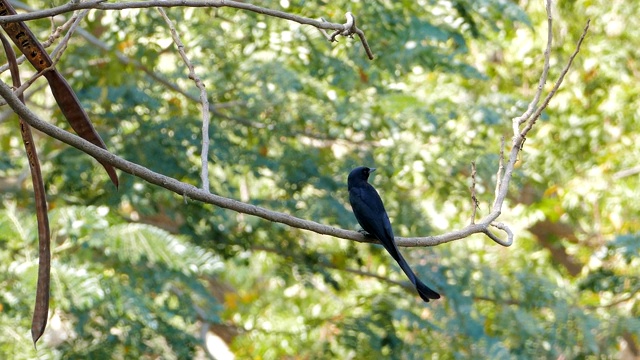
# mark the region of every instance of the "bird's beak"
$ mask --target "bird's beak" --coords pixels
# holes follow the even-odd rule
[[[375,171],[377,169],[375,168],[370,168],[369,171],[370,173]]]

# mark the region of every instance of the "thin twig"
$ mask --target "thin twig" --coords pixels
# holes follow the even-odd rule
[[[355,33],[355,17],[350,11],[345,14],[347,20],[342,29],[336,29],[329,37],[329,42],[337,42],[336,37],[339,35],[346,36],[344,37],[351,36]]]
[[[39,78],[43,75],[44,71],[48,71],[49,68],[46,69],[42,71],[39,71],[33,75],[28,79],[22,83],[19,87],[14,90],[14,93],[18,96],[23,95],[26,90]],[[2,99],[0,99],[0,106],[2,106],[6,105],[6,102]],[[27,60],[26,59],[23,54],[23,57],[22,55],[23,60]]]
[[[70,40],[71,36],[74,34],[80,23],[85,17],[89,10],[84,10],[73,14],[69,21],[71,24],[68,31],[62,39],[59,45],[51,52],[50,56],[53,62],[51,66],[54,67],[57,63],[66,49]]]
[[[552,30],[553,20],[551,8],[551,0],[546,0],[547,26],[547,45],[544,54],[544,60],[543,71],[539,80],[538,87],[533,100],[529,103],[527,111],[519,117],[513,119],[514,133],[515,134],[519,132],[519,126],[528,120],[533,112],[534,112],[539,101],[545,84],[548,78],[548,74],[550,67],[550,56],[553,39],[553,34]]]
[[[637,166],[622,170],[621,170],[613,174],[612,177],[615,180],[634,175],[640,173],[640,166]]]
[[[576,47],[569,60],[563,69],[559,77],[554,86],[547,96],[546,96],[541,105],[528,121],[527,125],[520,134],[520,136],[525,137],[526,135],[531,129],[541,114],[546,108],[553,97],[557,92],[570,68],[575,58],[579,52],[582,44],[588,32],[590,24],[590,18],[584,27],[583,32],[577,43]]]
[[[356,29],[355,31],[361,41],[369,59],[373,61],[374,57],[373,53],[370,48],[364,33],[361,29],[357,28]]]
[[[345,16],[347,20],[342,29],[337,29],[330,35],[324,30],[326,29],[318,28],[321,32],[329,42],[337,42],[336,36],[341,35],[347,37],[352,37],[353,34],[357,34],[362,43],[366,53],[369,59],[373,60],[374,56],[370,48],[363,31],[356,26],[356,18],[351,12],[347,12]],[[322,23],[327,21],[323,18],[321,18]]]
[[[202,189],[207,192],[210,192],[208,169],[209,147],[209,130],[210,120],[209,103],[205,85],[195,72],[194,67],[186,53],[184,44],[182,43],[174,26],[172,21],[168,17],[163,8],[158,7],[157,10],[161,15],[169,27],[173,40],[177,47],[178,51],[189,71],[188,77],[193,80],[200,91],[200,100],[202,107],[202,126],[201,130],[202,134],[201,161],[201,175]]]
[[[502,175],[504,171],[504,158],[505,138],[503,135],[501,138],[501,145],[500,149],[499,158],[498,170],[496,176],[495,201],[494,199],[493,210],[499,210],[501,204],[497,203],[499,193],[500,193],[502,185]],[[495,207],[498,206],[498,208]]]
[[[330,36],[325,29],[321,28],[318,28],[318,29],[325,38],[330,42],[332,41]],[[322,17],[319,19],[323,22],[329,22]]]
[[[640,292],[640,287],[633,290],[621,297],[606,304],[596,305],[591,305],[587,307],[591,309],[604,308],[610,308],[618,305],[625,302],[632,300],[637,297],[637,296]]]
[[[498,222],[495,222],[491,223],[491,227],[492,226],[499,229],[503,231],[507,234],[507,240],[505,241],[500,239],[496,236],[495,238],[492,237],[493,240],[499,244],[503,246],[508,247],[512,245],[513,243],[514,235],[510,228],[506,225],[502,223]]]
[[[472,204],[473,210],[472,208],[472,213],[470,221],[470,224],[475,224],[476,212],[479,207],[479,203],[478,200],[476,196],[476,173],[477,175],[475,161],[471,163],[471,177],[472,183],[470,187],[471,196]]]

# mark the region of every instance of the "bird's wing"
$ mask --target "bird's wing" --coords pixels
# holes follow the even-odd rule
[[[349,191],[351,204],[356,218],[363,229],[380,240],[383,245],[397,262],[401,257],[395,244],[393,232],[391,224],[381,199],[376,190],[368,184],[364,187],[354,187]]]
[[[384,216],[382,220],[383,229],[386,236],[391,239],[394,239],[394,236],[391,224],[388,215],[385,210],[384,215]],[[395,239],[394,242],[395,244]]]
[[[359,223],[365,231],[377,237],[380,235],[385,234],[383,222],[388,221],[385,209],[379,196],[373,187],[354,187],[349,190],[349,199],[353,209],[354,214]]]

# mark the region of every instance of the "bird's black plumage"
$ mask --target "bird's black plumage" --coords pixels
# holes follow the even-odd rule
[[[416,276],[400,253],[395,243],[392,227],[382,201],[377,191],[367,181],[371,172],[375,171],[375,168],[359,167],[351,171],[348,178],[348,183],[349,199],[355,216],[358,222],[366,232],[376,237],[391,255],[398,263],[401,268],[416,288],[421,298],[427,303],[431,300],[440,298],[439,294],[425,285]]]

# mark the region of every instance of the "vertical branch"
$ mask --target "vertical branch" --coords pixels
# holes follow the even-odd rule
[[[38,226],[39,252],[39,260],[36,296],[31,330],[34,346],[45,330],[48,318],[50,289],[50,263],[51,259],[50,244],[50,231],[48,219],[46,198],[42,175],[39,161],[30,126],[19,116],[20,128],[32,178],[36,208],[36,214]],[[6,37],[0,33],[0,39],[6,53],[14,87],[20,87],[20,81],[18,65],[14,51]],[[24,104],[24,97],[21,93],[18,98]]]
[[[552,28],[553,20],[551,8],[551,0],[546,1],[547,24],[548,28],[547,35],[547,45],[544,54],[544,62],[543,69],[534,98],[530,103],[525,113],[518,117],[513,119],[513,131],[516,136],[519,132],[519,126],[526,122],[537,109],[537,105],[541,97],[542,92],[547,80],[550,67],[550,56],[553,39],[553,35]]]
[[[499,158],[498,170],[496,176],[495,200],[494,202],[493,211],[499,210],[501,204],[498,203],[498,200],[502,185],[502,175],[504,171],[504,157],[505,139],[503,135],[501,138],[501,145],[500,149]]]
[[[544,63],[542,72],[534,99],[530,103],[527,110],[520,116],[512,119],[512,128],[513,132],[512,147],[505,167],[499,167],[504,169],[504,175],[497,180],[495,199],[493,208],[495,212],[500,210],[507,194],[508,188],[514,168],[528,132],[534,126],[530,119],[538,117],[541,112],[546,108],[548,101],[539,107],[537,105],[542,95],[543,89],[548,77],[548,73],[550,66],[550,55],[553,37],[553,33],[552,28],[553,24],[553,20],[551,8],[551,0],[546,0],[547,26],[547,43],[544,54]],[[521,132],[520,126],[528,120],[530,120]],[[557,84],[561,84],[562,79]],[[551,96],[556,92],[552,92]]]
[[[575,59],[588,32],[590,25],[590,19],[588,19],[583,30],[583,32],[576,45],[576,47],[559,76],[553,87],[547,95],[543,100],[541,105],[529,119],[526,125],[520,133],[520,137],[525,137],[527,133],[531,130],[537,120],[541,115],[542,111],[544,111],[555,94],[556,94]]]
[[[209,104],[205,87],[201,79],[196,74],[193,66],[184,50],[184,45],[181,41],[173,24],[162,7],[157,9],[169,27],[174,43],[175,43],[182,58],[189,70],[188,78],[193,80],[200,91],[200,98],[202,106],[202,138],[201,161],[201,173],[202,189],[207,192],[210,191],[208,171],[209,137],[209,129],[210,119]]]
[[[471,194],[471,198],[473,207],[470,223],[472,226],[475,222],[476,214],[476,212],[479,207],[478,198],[477,200],[476,193],[476,173],[477,175],[476,168],[475,161],[471,163],[471,175],[472,183],[470,187]]]

